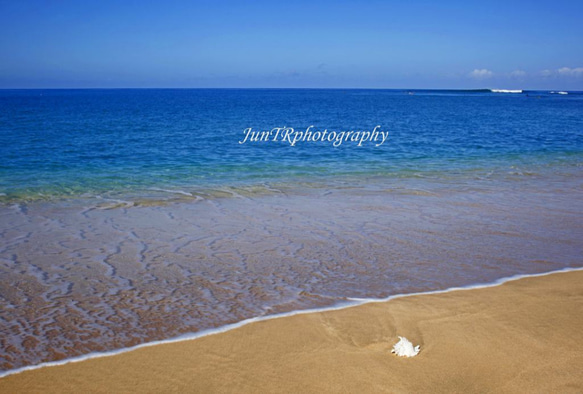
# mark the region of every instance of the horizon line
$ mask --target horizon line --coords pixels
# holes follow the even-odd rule
[[[6,88],[0,87],[0,91],[11,90],[392,90],[415,91],[473,91],[477,92],[484,91],[500,90],[515,91],[550,91],[583,92],[583,90],[562,89],[558,88],[554,89],[522,88],[507,89],[499,88],[413,88],[359,87],[24,87]]]

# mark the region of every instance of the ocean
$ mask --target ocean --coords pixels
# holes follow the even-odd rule
[[[257,317],[338,305],[351,299],[372,299],[491,282],[513,275],[539,273],[583,265],[583,92],[467,90],[251,89],[94,89],[90,90],[0,90],[0,371],[99,352],[105,352],[225,326]]]

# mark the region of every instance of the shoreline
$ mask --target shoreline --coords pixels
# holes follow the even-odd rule
[[[7,247],[2,255],[3,301],[0,316],[6,321],[7,345],[0,357],[2,371],[162,340],[270,314],[337,305],[348,297],[375,298],[489,282],[518,273],[549,272],[563,267],[580,267],[581,205],[575,182],[563,194],[535,184],[505,191],[497,187],[487,191],[453,189],[433,196],[431,188],[411,193],[382,192],[384,185],[372,185],[370,189],[315,190],[313,194],[276,195],[259,198],[230,198],[127,209],[92,209],[64,204],[34,204],[2,211]],[[20,282],[27,286],[10,286]]]
[[[94,353],[57,361],[38,364],[7,371],[0,372],[0,387],[8,376],[20,375],[25,372],[42,370],[51,367],[61,367],[86,361],[107,358],[138,351],[142,349],[190,341],[198,340],[219,334],[230,333],[240,328],[256,323],[289,318],[294,316],[318,314],[345,310],[351,308],[374,304],[385,303],[395,300],[408,299],[414,297],[422,297],[451,294],[465,290],[465,291],[495,288],[510,282],[516,282],[524,279],[544,277],[564,273],[574,273],[583,271],[583,267],[567,268],[534,274],[520,274],[502,278],[490,283],[484,283],[433,291],[393,295],[382,299],[360,298],[347,298],[347,301],[330,307],[300,310],[271,315],[255,317],[228,325],[158,341],[149,342],[127,348],[118,349],[106,352]]]

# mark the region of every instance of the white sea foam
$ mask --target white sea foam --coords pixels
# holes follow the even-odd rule
[[[523,93],[523,90],[518,90],[520,89],[515,90],[497,89],[491,89],[491,92],[496,93],[513,93],[517,94],[519,93]]]
[[[158,191],[175,194],[178,194],[187,196],[192,197],[193,195],[192,193],[180,190],[172,190],[160,188],[153,188],[155,187],[147,189],[153,191]]]
[[[284,313],[265,316],[259,316],[251,318],[235,323],[216,328],[203,330],[195,333],[186,334],[173,338],[145,343],[131,347],[104,352],[95,352],[80,356],[62,360],[32,365],[16,369],[0,372],[0,378],[16,374],[27,371],[34,370],[46,367],[65,365],[71,363],[75,363],[96,358],[113,356],[143,348],[164,344],[193,340],[204,337],[222,333],[245,326],[251,323],[298,315],[331,311],[345,309],[370,303],[375,303],[386,302],[395,299],[421,295],[442,294],[457,291],[479,289],[498,286],[508,282],[531,277],[540,277],[558,273],[562,273],[578,271],[583,271],[583,267],[568,268],[537,274],[521,274],[499,279],[490,283],[478,284],[432,291],[393,295],[382,299],[366,298],[347,298],[347,301],[342,302],[331,307],[318,308],[303,310],[298,310]]]

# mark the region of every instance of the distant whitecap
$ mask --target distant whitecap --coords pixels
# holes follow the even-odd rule
[[[491,89],[491,92],[494,93],[513,93],[518,94],[523,92],[523,90],[515,90],[497,89]]]

